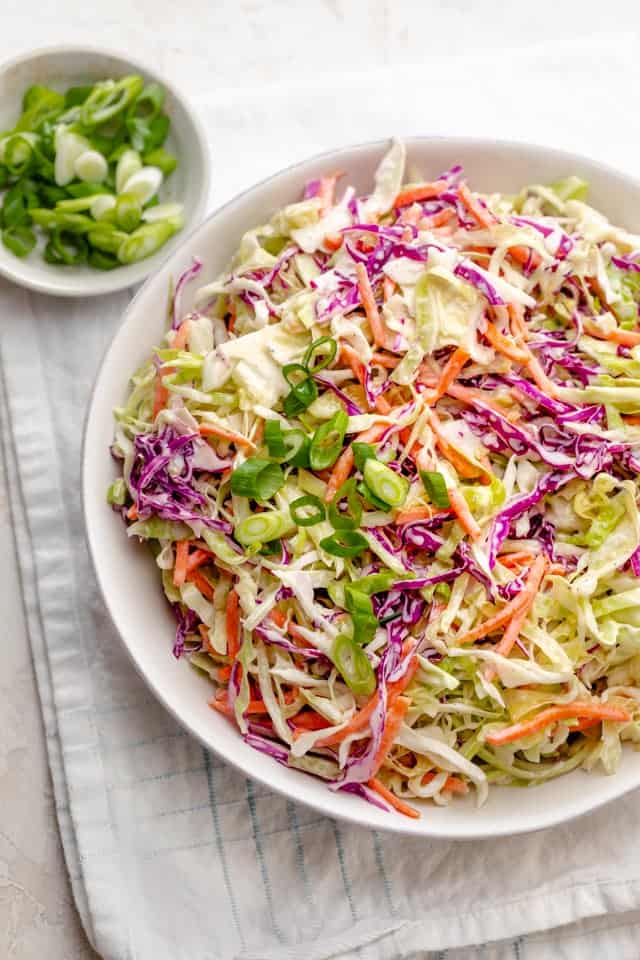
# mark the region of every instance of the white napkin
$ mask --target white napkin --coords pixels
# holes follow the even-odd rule
[[[635,851],[640,829],[637,794],[573,823],[528,837],[465,844],[408,841],[329,821],[248,781],[207,753],[169,718],[131,668],[98,597],[84,546],[78,487],[81,426],[92,379],[128,298],[120,295],[84,303],[48,299],[0,284],[4,447],[32,647],[43,708],[60,827],[77,905],[89,937],[102,956],[116,960],[328,960],[398,960],[408,957],[456,960],[635,958],[640,904],[640,868]],[[427,55],[419,67],[332,77],[318,89],[313,78],[271,89],[219,92],[198,104],[211,137],[216,204],[274,170],[330,146],[388,135],[454,133],[527,139],[576,149],[632,170],[640,131],[631,41],[614,34],[570,49],[445,59]]]

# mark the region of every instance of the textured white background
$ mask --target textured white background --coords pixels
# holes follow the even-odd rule
[[[193,96],[226,89],[289,82],[314,87],[328,74],[412,63],[424,64],[425,87],[407,96],[446,98],[447,74],[442,58],[451,55],[451,71],[468,75],[470,104],[478,116],[483,110],[482,76],[478,76],[475,54],[490,51],[497,62],[506,51],[538,49],[544,51],[569,40],[594,42],[600,35],[625,34],[633,49],[640,50],[640,10],[636,0],[509,2],[497,0],[245,0],[136,0],[84,0],[5,0],[0,3],[0,61],[33,47],[68,42],[100,44],[147,60]],[[10,960],[84,960],[94,955],[85,942],[74,912],[58,842],[40,718],[13,557],[13,544],[3,478],[0,470],[0,606],[3,645],[0,679],[0,957]],[[526,109],[539,116],[566,103],[568,111],[581,91],[571,88],[571,76],[563,84],[562,63],[558,64],[558,103],[537,102],[534,91],[518,93],[518,76],[512,61],[504,84],[513,87],[514,136],[526,137]],[[615,112],[615,90],[608,90],[608,97],[594,105],[593,137],[600,155],[609,136],[607,106]],[[364,90],[353,110],[366,109],[367,97],[376,97],[376,90]],[[452,116],[449,132],[465,133],[465,127]],[[270,132],[257,129],[254,150]],[[429,70],[435,56],[439,69]]]

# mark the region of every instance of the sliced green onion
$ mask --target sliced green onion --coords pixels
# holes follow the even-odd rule
[[[318,396],[318,388],[305,367],[298,363],[291,363],[285,365],[282,369],[283,376],[291,388],[290,392],[283,401],[283,409],[286,415],[290,417],[295,416],[307,409]]]
[[[369,596],[379,592],[387,592],[398,579],[397,573],[383,571],[360,578],[355,586],[359,592],[363,593]]]
[[[376,454],[375,447],[371,444],[355,441],[352,443],[352,451],[354,455],[354,460],[356,468],[362,472],[364,471],[364,466],[367,459],[371,458],[375,458]]]
[[[34,223],[42,227],[47,230],[62,229],[75,233],[84,233],[94,228],[96,225],[92,218],[86,216],[80,213],[67,212],[63,210],[50,210],[42,208],[35,208],[29,211]]]
[[[88,264],[96,269],[105,270],[110,270],[119,266],[120,264],[116,256],[98,249],[91,249],[88,258]]]
[[[149,121],[160,113],[164,104],[165,96],[165,91],[158,83],[150,83],[145,86],[129,108],[128,112],[128,116],[146,120]]]
[[[319,427],[312,439],[310,451],[310,465],[313,470],[322,470],[332,466],[339,456],[348,424],[348,416],[344,410],[340,410],[328,421]]]
[[[107,503],[123,506],[126,501],[127,488],[123,478],[118,478],[110,485],[107,491]]]
[[[45,258],[48,262],[56,264],[76,265],[87,262],[88,252],[88,245],[86,239],[80,234],[59,228],[53,232],[45,250]]]
[[[159,190],[163,180],[163,176],[162,172],[158,167],[148,166],[144,166],[136,172],[131,175],[124,183],[122,190],[123,193],[134,195],[142,206],[149,202]]]
[[[241,521],[236,527],[234,533],[235,539],[244,546],[249,546],[257,543],[262,544],[278,539],[291,530],[291,520],[280,511],[272,510],[250,516]]]
[[[100,183],[77,182],[69,184],[59,199],[63,199],[66,193],[75,198],[86,197],[94,197],[105,193],[106,186]]]
[[[356,488],[358,492],[366,502],[377,509],[385,512],[389,512],[389,505],[376,497],[364,482],[359,482]]]
[[[27,226],[15,226],[6,228],[2,232],[2,242],[12,253],[21,258],[27,256],[34,248],[36,244],[36,237],[34,232]]]
[[[156,253],[173,234],[175,230],[174,226],[168,219],[154,223],[144,224],[136,229],[133,233],[124,240],[118,251],[118,257],[121,263],[127,264],[139,261]]]
[[[450,500],[444,477],[440,472],[430,471],[420,471],[420,476],[426,491],[431,501],[436,507],[445,508],[450,507]]]
[[[77,177],[84,182],[97,183],[103,182],[107,176],[108,172],[108,165],[106,160],[102,154],[96,150],[90,149],[80,154],[75,161],[74,166],[74,171]]]
[[[307,527],[322,522],[325,518],[325,507],[319,497],[309,494],[297,499],[290,504],[290,511],[292,520],[299,526]],[[304,513],[300,512],[309,508],[313,510],[311,514]]]
[[[309,454],[310,450],[311,442],[309,438],[302,430],[295,429],[284,432],[283,437],[287,452],[283,462],[288,462],[293,466],[307,468],[310,466]]]
[[[28,132],[14,134],[2,142],[2,161],[12,176],[20,177],[33,165],[35,157],[35,147],[39,139],[36,134]]]
[[[89,95],[83,103],[81,109],[81,121],[83,126],[88,127],[99,126],[112,119],[128,107],[131,102],[143,91],[144,82],[141,76],[131,75],[116,81],[110,79],[96,84]]]
[[[119,195],[116,201],[115,208],[115,221],[118,227],[126,232],[130,232],[136,229],[140,224],[142,212],[142,206],[135,194],[126,192]]]
[[[351,478],[339,488],[328,509],[328,518],[335,530],[350,530],[357,529],[360,525],[362,517],[362,503],[357,494],[355,478]],[[345,498],[347,510],[341,510],[340,507]]]
[[[88,232],[87,238],[90,244],[97,249],[104,252],[117,255],[119,250],[122,245],[128,238],[126,233],[119,231],[111,224],[103,221],[95,224],[93,229]]]
[[[111,217],[116,205],[116,198],[109,194],[99,194],[89,199],[90,205],[89,209],[91,216],[98,221]]]
[[[283,437],[283,431],[280,421],[271,419],[273,420],[266,420],[264,430],[264,439],[270,456],[280,460],[286,456],[287,450]]]
[[[87,139],[70,130],[64,124],[56,127],[54,138],[55,152],[54,175],[57,186],[65,186],[71,183],[75,177],[75,162],[84,153],[90,149],[90,145]]]
[[[354,629],[353,638],[358,645],[365,645],[372,640],[380,623],[375,616],[370,596],[359,590],[359,583],[345,585],[345,603],[347,611],[351,614]]]
[[[248,459],[235,469],[231,476],[231,490],[234,494],[259,500],[267,500],[284,485],[284,475],[280,466],[270,461],[255,457]]]
[[[353,557],[357,555],[367,548],[368,544],[364,536],[356,531],[348,530],[337,531],[332,535],[320,541],[320,545],[329,555],[345,558]]]
[[[132,146],[142,153],[147,153],[161,146],[165,142],[170,126],[169,117],[163,113],[149,120],[137,117],[127,117],[126,126]]]
[[[410,486],[408,480],[396,473],[390,468],[375,458],[368,458],[365,463],[363,472],[366,485],[379,500],[391,507],[396,508],[402,506],[406,499]]]
[[[148,205],[143,212],[142,219],[146,222],[154,222],[165,219],[179,221],[184,221],[184,205],[180,203],[167,202],[162,204]]]
[[[64,96],[64,104],[65,108],[69,108],[82,105],[93,90],[93,85],[79,85],[68,89]]]
[[[161,147],[144,154],[144,160],[145,164],[159,168],[166,178],[176,169],[178,162],[176,157]]]
[[[23,96],[23,113],[15,127],[15,131],[24,131],[35,130],[47,119],[51,120],[58,116],[64,107],[65,101],[64,96],[49,88],[39,85],[32,85]]]
[[[372,694],[376,687],[376,679],[372,665],[363,649],[348,635],[342,634],[336,637],[332,647],[331,658],[336,668],[354,694],[358,696],[367,696]]]
[[[314,375],[329,366],[335,358],[337,351],[337,344],[336,340],[328,336],[324,336],[314,341],[307,349],[302,360],[303,366],[308,370],[309,375]]]
[[[142,169],[142,162],[139,154],[136,150],[128,149],[124,149],[117,161],[115,179],[116,193],[123,193],[125,185],[129,178]]]
[[[25,195],[20,183],[18,183],[9,190],[5,195],[2,210],[2,223],[5,228],[11,228],[19,226],[28,226],[31,222],[31,216],[27,206]]]

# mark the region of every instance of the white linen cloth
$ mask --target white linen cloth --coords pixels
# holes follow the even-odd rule
[[[3,443],[29,629],[44,718],[61,834],[78,909],[91,942],[107,960],[401,960],[535,960],[636,959],[640,914],[640,812],[637,792],[571,824],[521,838],[471,843],[405,840],[330,821],[251,782],[207,753],[172,721],[132,669],[99,599],[83,539],[79,485],[81,429],[89,391],[99,362],[126,305],[127,293],[85,301],[53,300],[0,283]],[[488,59],[445,60],[426,53],[423,66],[332,77],[318,88],[311,77],[271,89],[226,91],[196,102],[210,135],[214,166],[213,207],[272,171],[332,146],[395,134],[465,134],[530,140],[578,150],[634,172],[640,129],[632,40],[614,34],[565,49],[516,51]]]

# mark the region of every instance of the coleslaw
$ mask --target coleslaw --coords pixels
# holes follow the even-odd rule
[[[134,376],[127,404],[116,410],[112,453],[121,468],[107,498],[125,521],[127,535],[149,544],[177,624],[173,653],[212,681],[211,706],[234,722],[247,744],[275,759],[386,809],[419,817],[411,800],[429,798],[439,805],[472,791],[481,804],[493,784],[534,785],[577,768],[616,771],[624,741],[640,741],[640,520],[637,507],[640,460],[640,238],[612,225],[586,202],[587,184],[573,176],[549,185],[529,185],[516,195],[472,193],[458,165],[432,179],[406,178],[404,145],[393,140],[367,196],[339,187],[340,172],[308,182],[303,195],[243,236],[227,272],[196,290],[194,310],[181,310],[182,291],[201,274],[200,260],[180,277],[170,300],[170,331]]]

